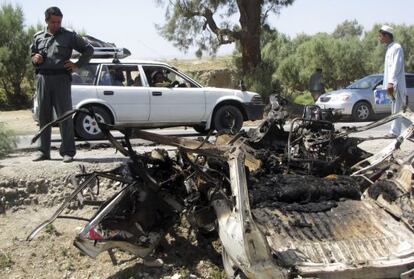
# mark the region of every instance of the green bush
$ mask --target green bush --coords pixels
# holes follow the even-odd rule
[[[256,68],[255,72],[250,75],[244,77],[243,79],[248,89],[249,90],[260,93],[262,97],[266,99],[271,94],[275,91],[274,85],[272,82],[272,74],[274,70],[272,64],[265,61],[261,61],[263,62]]]
[[[3,157],[9,153],[12,149],[16,147],[16,140],[14,135],[12,131],[6,127],[3,123],[0,123],[0,158]]]
[[[293,101],[294,103],[304,105],[310,105],[314,104],[314,102],[313,98],[310,93],[310,92],[307,92],[307,91],[302,94],[296,96]]]

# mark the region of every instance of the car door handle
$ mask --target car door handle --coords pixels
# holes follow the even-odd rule
[[[104,91],[103,94],[106,95],[114,95],[114,92],[112,91]]]
[[[151,93],[153,94],[151,95],[156,96],[162,96],[162,92],[156,91]]]

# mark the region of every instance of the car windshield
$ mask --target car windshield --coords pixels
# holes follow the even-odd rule
[[[378,84],[382,79],[382,76],[378,75],[374,75],[376,76],[368,76],[356,81],[345,88],[348,89],[365,89],[372,88]]]

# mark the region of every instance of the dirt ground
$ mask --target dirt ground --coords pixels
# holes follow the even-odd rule
[[[153,256],[165,262],[162,267],[151,268],[144,265],[142,260],[122,251],[116,251],[118,265],[113,265],[108,253],[104,253],[93,259],[83,255],[72,244],[74,237],[84,223],[80,221],[66,220],[57,220],[54,224],[38,234],[33,241],[27,242],[26,237],[40,223],[49,218],[72,190],[66,180],[69,175],[79,172],[81,164],[88,171],[112,169],[124,161],[125,157],[106,144],[91,145],[83,144],[77,147],[76,161],[68,164],[63,164],[57,150],[53,149],[51,153],[52,160],[33,163],[32,159],[35,153],[29,150],[23,151],[16,151],[0,161],[0,278],[165,278],[224,278],[221,261],[220,246],[216,236],[203,237],[190,230],[185,220],[170,233]],[[17,135],[34,135],[38,129],[32,118],[29,110],[0,113],[0,122],[4,122]],[[76,215],[81,214],[91,215],[94,208],[68,211],[64,214]],[[139,147],[141,151],[149,151],[153,146]]]
[[[28,234],[39,224],[51,216],[57,207],[72,190],[65,180],[67,176],[73,173],[78,173],[79,165],[85,166],[88,171],[97,170],[108,170],[120,164],[124,159],[122,155],[114,153],[112,148],[91,149],[80,146],[74,162],[67,164],[62,163],[59,159],[34,163],[30,160],[33,156],[32,152],[16,152],[0,161],[0,196],[6,199],[7,211],[0,215],[0,278],[87,278],[224,278],[221,262],[220,245],[215,236],[208,238],[197,235],[190,229],[184,219],[182,226],[177,226],[166,239],[154,255],[155,258],[160,258],[164,263],[163,267],[151,268],[144,266],[142,260],[120,250],[116,253],[118,264],[114,266],[108,254],[104,253],[98,256],[95,260],[81,254],[72,244],[74,237],[84,223],[70,220],[57,220],[54,224],[43,231],[30,243],[25,240]],[[64,214],[77,215],[91,215],[96,208],[88,208],[80,210],[67,210]],[[59,158],[57,150],[52,150],[52,158]],[[14,199],[15,204],[8,202],[10,197]],[[144,151],[153,147],[143,147]],[[102,192],[111,186],[107,185]]]
[[[10,130],[11,128],[16,135],[27,135],[34,134],[38,131],[38,127],[34,121],[30,110],[20,110],[18,111],[0,111],[0,123],[4,123]]]

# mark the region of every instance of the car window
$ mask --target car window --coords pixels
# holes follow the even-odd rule
[[[198,87],[183,76],[176,72],[168,68],[160,66],[143,66],[144,71],[147,79],[151,87]]]
[[[406,87],[409,88],[414,88],[414,76],[408,75],[406,75]]]
[[[98,65],[96,64],[89,64],[77,69],[72,73],[72,84],[75,85],[94,85],[95,83]]]
[[[124,64],[120,65],[103,65],[99,78],[98,85],[115,86],[142,86],[142,82],[138,67],[137,65],[131,65]]]
[[[364,89],[373,88],[382,80],[382,76],[368,76],[356,81],[348,86],[347,89]]]

